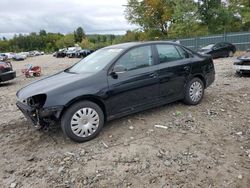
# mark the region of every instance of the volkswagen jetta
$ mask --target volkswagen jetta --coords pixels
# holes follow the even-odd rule
[[[213,61],[211,56],[198,54],[178,44],[169,42],[158,41],[156,42],[135,42],[109,46],[96,51],[69,68],[54,75],[42,79],[28,85],[17,92],[17,105],[26,117],[31,120],[34,125],[41,127],[47,126],[53,123],[59,122],[64,133],[73,140],[79,142],[87,141],[97,136],[106,121],[178,100],[182,100],[187,104],[194,105],[198,104],[202,100],[205,89],[214,81],[215,75]]]

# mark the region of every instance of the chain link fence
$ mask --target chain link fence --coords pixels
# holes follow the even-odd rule
[[[185,46],[191,49],[196,50],[197,50],[207,45],[219,42],[228,42],[233,44],[236,46],[237,50],[244,51],[247,49],[250,49],[250,32],[239,32],[237,33],[228,33],[217,35],[206,36],[200,37],[191,38],[183,39],[179,39],[180,43]]]

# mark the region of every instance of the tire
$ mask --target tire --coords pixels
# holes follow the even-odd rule
[[[82,101],[74,104],[67,109],[64,113],[61,120],[61,127],[65,135],[75,142],[79,142],[79,143],[83,142],[88,141],[96,137],[100,132],[101,131],[104,124],[104,115],[102,109],[96,104],[92,102],[88,101]]]
[[[184,100],[183,100],[185,104],[192,105],[196,105],[200,103],[203,97],[204,93],[204,84],[202,80],[196,77],[189,81],[185,90],[184,96]]]

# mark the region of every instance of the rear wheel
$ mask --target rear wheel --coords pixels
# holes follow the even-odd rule
[[[195,105],[199,104],[203,97],[204,93],[204,84],[201,79],[197,78],[193,78],[193,79],[189,81],[186,88],[184,100],[185,103],[191,105]]]
[[[235,56],[234,55],[234,52],[233,51],[229,51],[229,52],[228,56],[231,57]]]
[[[104,122],[104,115],[102,109],[96,104],[92,102],[88,101],[82,101],[77,103],[76,103],[68,108],[64,114],[61,121],[61,126],[64,133],[67,136],[74,141],[79,142],[84,142],[92,139],[96,137],[100,132],[103,126]]]

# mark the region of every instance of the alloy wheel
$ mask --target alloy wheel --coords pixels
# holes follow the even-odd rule
[[[203,91],[203,87],[201,83],[197,81],[196,81],[192,83],[189,90],[189,94],[192,101],[195,102],[199,101],[202,97]]]

